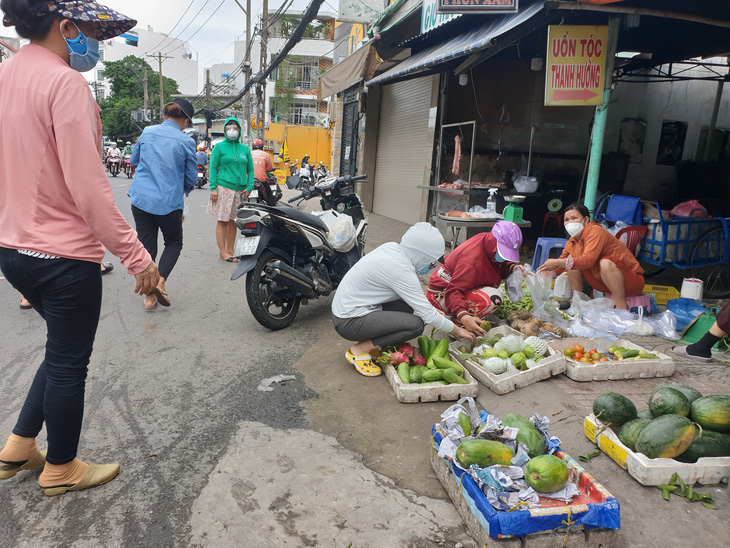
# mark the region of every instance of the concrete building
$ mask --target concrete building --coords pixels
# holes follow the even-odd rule
[[[266,123],[275,122],[303,125],[327,126],[329,122],[327,111],[327,101],[318,101],[316,90],[319,75],[332,66],[334,47],[334,33],[335,13],[318,13],[317,20],[321,26],[315,37],[305,37],[294,46],[284,63],[278,67],[267,80],[265,105]],[[219,63],[209,67],[211,82],[215,87],[215,94],[227,93],[234,95],[244,87],[245,81],[243,66],[246,55],[247,39],[234,41],[234,61],[230,63]],[[266,65],[281,51],[287,41],[289,33],[302,15],[302,11],[287,11],[270,24],[266,60]],[[251,46],[251,72],[254,76],[261,71],[261,40],[257,32]],[[271,99],[277,94],[287,93],[290,100],[285,113],[276,111],[276,102]],[[285,79],[294,85],[284,90],[277,90],[276,82],[280,79]]]
[[[157,55],[161,52],[163,60],[162,71],[163,75],[177,81],[180,93],[185,94],[196,95],[200,89],[198,78],[198,55],[187,43],[181,40],[171,38],[162,33],[155,33],[149,25],[146,31],[138,27],[116,38],[102,42],[100,46],[100,62],[94,69],[83,74],[96,94],[98,100],[108,97],[111,92],[111,81],[102,77],[105,61],[118,61],[130,55],[143,58],[157,71],[158,67]],[[157,83],[150,81],[151,90],[156,89]]]

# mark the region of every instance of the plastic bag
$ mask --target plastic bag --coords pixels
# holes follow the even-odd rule
[[[689,217],[707,217],[707,211],[705,207],[700,204],[697,200],[689,200],[676,205],[671,211],[672,216]]]
[[[312,213],[316,214],[327,226],[329,231],[327,237],[328,241],[335,251],[342,252],[346,252],[352,249],[356,242],[356,233],[353,221],[351,217],[331,210]]]
[[[524,277],[521,269],[516,268],[507,278],[504,282],[508,298],[513,302],[515,302],[522,298],[523,294],[522,286],[524,279]]]
[[[185,218],[186,218],[189,212],[189,209],[187,203],[184,203],[184,205],[182,215],[182,222],[184,222]]]
[[[524,278],[526,287],[533,301],[534,308],[533,315],[542,321],[565,320],[563,315],[549,298],[551,284],[553,275],[552,272],[547,272],[533,273],[529,269],[525,269],[526,276]]]
[[[655,334],[655,330],[653,325],[648,320],[643,318],[643,307],[640,307],[637,319],[634,321],[632,325],[628,326],[624,332],[624,334],[628,334],[640,336],[651,336]]]
[[[647,318],[647,320],[654,328],[656,336],[670,340],[678,340],[680,336],[676,328],[676,316],[670,309],[653,317]]]
[[[667,309],[673,313],[676,319],[676,330],[681,332],[698,316],[704,313],[705,311],[704,307],[695,300],[687,298],[675,298],[677,299],[672,299],[667,302]]]

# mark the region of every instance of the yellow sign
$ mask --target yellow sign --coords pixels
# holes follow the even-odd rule
[[[602,104],[605,78],[605,64],[608,26],[586,26],[552,25],[548,27],[547,59],[545,93],[545,106],[581,106]]]
[[[365,36],[364,28],[364,24],[353,24],[348,39],[348,56],[354,52],[355,46],[363,40]]]

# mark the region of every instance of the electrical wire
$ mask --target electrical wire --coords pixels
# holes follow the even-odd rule
[[[210,1],[211,0],[205,0],[204,4],[201,7],[198,11],[183,29],[180,30],[177,34],[172,40],[173,42],[178,39],[179,39],[182,34],[189,28],[192,23],[196,21],[197,18]],[[165,48],[169,47],[173,44],[168,44]],[[162,53],[167,53],[166,51]]]
[[[153,50],[158,48],[163,43],[168,39],[174,30],[180,23],[186,14],[192,6],[196,0],[192,0],[186,9],[178,20],[172,28],[162,40],[155,46],[145,51],[145,55],[146,54]]]
[[[186,42],[193,38],[198,32],[200,32],[210,20],[217,12],[222,6],[225,2],[225,0],[222,0],[219,5],[202,25],[197,30],[178,46],[163,53],[167,54],[171,53],[184,46]]]

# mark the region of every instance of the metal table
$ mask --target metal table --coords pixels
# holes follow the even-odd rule
[[[452,251],[458,246],[457,242],[462,228],[492,228],[495,224],[504,219],[486,219],[476,218],[450,217],[439,214],[438,219],[444,222],[451,233],[451,247]],[[516,224],[521,228],[527,228],[531,227],[531,222],[525,220]]]

